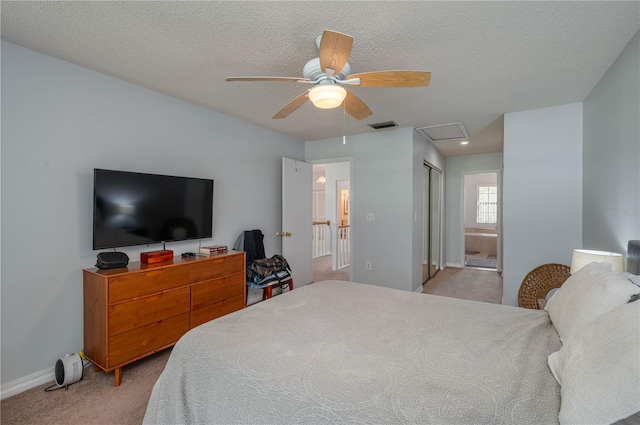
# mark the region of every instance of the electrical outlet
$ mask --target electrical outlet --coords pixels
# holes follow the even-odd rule
[[[372,265],[370,261],[366,261],[365,264],[365,268],[366,270],[370,270],[372,269]]]
[[[367,221],[374,221],[374,213],[367,213],[366,218]]]

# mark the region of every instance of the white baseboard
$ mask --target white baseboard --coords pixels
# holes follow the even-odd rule
[[[48,383],[55,384],[55,366],[32,374],[0,386],[0,399],[3,400],[7,398],[44,384]],[[91,361],[84,360],[83,368],[86,368],[92,365]]]
[[[420,285],[414,292],[418,293],[422,293],[424,292],[424,288],[423,285]]]
[[[458,268],[464,268],[464,266],[462,264],[458,263],[451,263],[447,262],[445,266],[447,267]]]
[[[46,383],[55,381],[54,367],[52,367],[47,369],[27,376],[0,386],[0,399],[4,400],[4,399],[23,392]]]

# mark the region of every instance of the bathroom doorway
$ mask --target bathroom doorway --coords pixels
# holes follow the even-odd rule
[[[469,267],[493,270],[498,270],[498,265],[500,233],[500,192],[499,177],[497,172],[480,172],[464,175],[463,188],[463,201],[464,266]]]

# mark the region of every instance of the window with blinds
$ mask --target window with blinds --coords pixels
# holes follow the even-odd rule
[[[490,224],[497,223],[497,185],[479,185],[477,188],[477,223],[481,223]]]

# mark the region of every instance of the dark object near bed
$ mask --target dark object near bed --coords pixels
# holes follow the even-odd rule
[[[233,249],[246,252],[246,260],[247,282],[259,285],[287,284],[291,280],[290,267],[285,258],[280,255],[275,255],[270,258],[266,258],[264,243],[264,235],[262,231],[257,229],[242,232],[234,244]]]
[[[640,275],[640,240],[631,240],[628,242],[627,259],[627,272],[637,275]]]
[[[549,291],[555,288],[559,288],[570,276],[570,266],[554,263],[549,263],[537,267],[527,274],[520,287],[518,298],[518,306],[531,309],[539,309],[538,299],[544,299]]]
[[[233,247],[234,250],[246,252],[246,262],[248,264],[255,259],[261,259],[266,258],[264,243],[264,235],[262,231],[257,229],[247,231],[243,231],[236,241]]]

